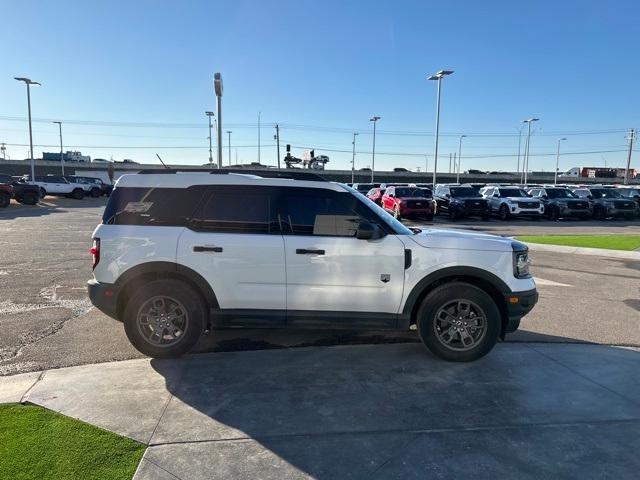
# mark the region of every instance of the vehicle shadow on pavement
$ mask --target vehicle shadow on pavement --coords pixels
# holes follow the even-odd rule
[[[634,380],[640,367],[640,354],[637,350],[595,345],[501,343],[487,356],[473,363],[448,363],[433,357],[422,345],[408,344],[313,348],[194,355],[178,360],[151,360],[151,367],[162,376],[172,396],[152,436],[143,464],[152,469],[156,465],[180,478],[365,478],[424,478],[430,474],[448,478],[494,478],[591,477],[633,478],[640,466],[640,457],[628,453],[640,449],[640,384]],[[153,470],[142,470],[135,478],[153,478]]]

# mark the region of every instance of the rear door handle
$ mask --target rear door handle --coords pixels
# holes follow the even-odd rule
[[[223,251],[223,247],[207,246],[194,246],[193,248],[193,252],[212,252],[219,253]]]
[[[325,250],[321,249],[296,249],[296,254],[310,254],[323,255],[325,254]]]

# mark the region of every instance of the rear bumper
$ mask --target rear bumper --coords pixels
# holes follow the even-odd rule
[[[434,211],[433,207],[418,207],[414,208],[404,207],[400,207],[400,211],[401,215],[406,215],[404,216],[413,215],[433,215]]]
[[[117,318],[117,291],[113,284],[100,283],[94,279],[88,281],[87,287],[88,289],[88,293],[91,303],[99,310],[112,318],[121,321],[121,320]]]

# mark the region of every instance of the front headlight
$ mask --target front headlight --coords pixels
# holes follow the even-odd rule
[[[529,269],[530,263],[530,259],[528,249],[526,245],[519,242],[512,242],[513,256],[513,270],[515,278],[529,278],[531,277]]]

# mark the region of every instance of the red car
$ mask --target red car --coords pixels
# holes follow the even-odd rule
[[[387,211],[394,215],[395,218],[424,216],[426,220],[432,220],[434,215],[435,208],[433,200],[428,195],[426,189],[415,187],[396,187],[392,186],[387,188],[382,198],[382,202],[381,206]]]
[[[385,189],[377,187],[369,190],[366,195],[369,199],[378,205],[381,206],[382,198],[385,192]]]

